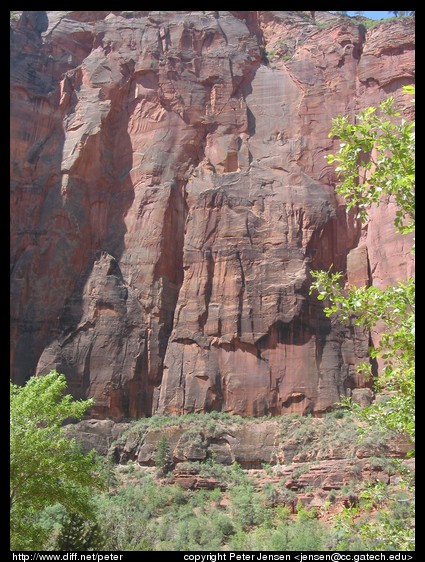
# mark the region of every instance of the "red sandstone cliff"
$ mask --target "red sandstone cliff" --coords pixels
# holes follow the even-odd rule
[[[21,384],[31,375],[55,368],[64,373],[75,396],[96,398],[95,415],[118,419],[166,412],[181,413],[215,409],[250,415],[327,410],[344,393],[364,383],[356,375],[355,364],[367,357],[369,335],[324,318],[320,302],[308,295],[310,269],[334,266],[356,281],[383,283],[409,274],[413,267],[408,245],[393,234],[390,207],[374,210],[369,225],[361,229],[334,194],[335,174],[323,156],[335,150],[338,142],[328,138],[332,116],[351,114],[392,94],[399,103],[405,102],[400,86],[414,82],[414,20],[406,18],[367,30],[348,19],[316,11],[316,23],[301,12],[55,12],[25,12],[11,27],[11,335],[12,377]]]

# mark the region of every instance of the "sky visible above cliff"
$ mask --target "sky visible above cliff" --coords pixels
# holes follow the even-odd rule
[[[371,19],[382,19],[386,18],[393,17],[393,14],[387,11],[364,11],[362,15]],[[348,16],[353,16],[357,13],[354,11],[348,11]]]

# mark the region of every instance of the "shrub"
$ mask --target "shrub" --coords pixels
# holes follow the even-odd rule
[[[56,550],[65,551],[80,551],[101,550],[105,541],[98,523],[96,520],[91,520],[84,517],[80,514],[75,512],[67,512],[62,521],[62,525],[56,541]]]
[[[266,515],[267,509],[262,503],[259,494],[255,492],[255,490],[253,486],[249,484],[242,484],[238,485],[233,485],[229,492],[229,497],[231,501],[231,512],[234,520],[242,529],[246,529],[254,525],[258,525],[262,523]]]
[[[327,537],[327,533],[324,526],[318,520],[303,520],[294,522],[290,527],[289,532],[288,550],[307,551],[317,551],[324,550],[323,546]]]
[[[161,475],[165,475],[171,469],[172,465],[170,455],[168,442],[166,436],[163,434],[158,442],[155,458],[155,466],[158,468]]]
[[[295,480],[297,480],[301,475],[306,473],[309,472],[310,468],[311,467],[307,464],[304,465],[300,466],[299,466],[294,469],[292,473],[292,478]]]

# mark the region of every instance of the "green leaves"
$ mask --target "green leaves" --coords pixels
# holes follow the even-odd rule
[[[330,304],[323,309],[327,316],[336,315],[341,321],[364,327],[372,331],[379,323],[382,333],[378,343],[370,352],[370,358],[381,358],[384,368],[375,383],[375,391],[380,392],[397,392],[384,404],[365,409],[362,415],[370,421],[398,432],[406,432],[414,439],[415,428],[414,419],[415,394],[414,375],[415,347],[415,283],[413,279],[398,283],[383,290],[373,286],[367,287],[343,287],[340,282],[343,275],[320,271],[313,271],[310,292],[318,291],[318,299]],[[366,366],[357,369],[364,372]]]
[[[415,396],[414,373],[415,329],[415,284],[412,278],[381,290],[376,286],[362,287],[348,286],[341,273],[334,273],[330,271],[313,271],[310,295],[317,290],[317,298],[325,304],[323,309],[326,316],[337,315],[341,321],[361,326],[370,331],[380,334],[379,341],[370,351],[370,359],[380,359],[383,368],[375,383],[375,391],[387,393],[387,399],[363,409],[355,408],[357,414],[369,423],[369,427],[385,428],[398,433],[407,433],[413,440],[415,432],[414,415]],[[341,140],[338,152],[327,156],[327,161],[335,166],[340,181],[336,188],[337,193],[345,198],[348,210],[355,207],[358,219],[366,223],[369,209],[372,205],[379,205],[384,201],[393,201],[397,208],[394,221],[395,228],[401,234],[412,232],[415,227],[415,122],[403,117],[406,108],[397,109],[391,97],[381,103],[379,108],[368,107],[355,117],[355,123],[350,123],[348,116],[339,116],[334,119],[329,137],[337,136]],[[358,371],[364,374],[371,374],[371,362],[358,365]],[[414,86],[405,86],[404,91],[409,94],[414,94]]]
[[[62,423],[69,418],[79,419],[94,401],[74,401],[70,395],[64,395],[66,381],[64,376],[53,371],[45,376],[31,378],[23,388],[10,383],[10,492],[12,541],[15,549],[29,548],[34,549],[41,548],[39,541],[43,539],[34,527],[35,515],[47,506],[60,503],[71,511],[86,514],[90,513],[92,489],[102,488],[102,480],[99,474],[100,465],[94,452],[86,455],[81,453],[75,441],[67,438]],[[31,546],[27,542],[32,535]]]
[[[340,182],[335,191],[346,199],[348,210],[354,207],[357,209],[357,217],[364,223],[367,219],[367,209],[373,204],[380,205],[383,196],[389,196],[397,205],[399,212],[394,222],[396,229],[404,234],[414,230],[415,218],[415,122],[401,118],[401,113],[394,106],[394,99],[391,97],[381,103],[379,108],[368,107],[355,117],[355,124],[350,123],[348,116],[339,116],[334,119],[329,137],[337,137],[341,140],[338,153],[325,156],[329,164],[336,164],[336,170]],[[415,90],[411,85],[403,88],[406,93],[413,94]]]

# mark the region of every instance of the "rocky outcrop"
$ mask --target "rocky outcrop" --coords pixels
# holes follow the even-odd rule
[[[195,490],[206,489],[208,490],[219,489],[224,492],[227,488],[227,484],[212,478],[208,478],[199,476],[196,469],[191,469],[189,470],[180,470],[173,473],[173,482],[185,489]]]
[[[362,282],[388,282],[387,272],[404,277],[413,268],[407,245],[392,233],[387,206],[374,212],[369,226],[362,230],[334,193],[335,173],[323,157],[338,146],[328,135],[331,118],[339,113],[351,114],[391,93],[403,104],[401,85],[414,82],[413,20],[406,18],[370,29],[321,11],[312,19],[301,12],[159,12],[57,11],[24,13],[11,25],[11,338],[12,376],[18,383],[54,368],[64,373],[75,397],[95,397],[93,416],[115,419],[216,410],[246,415],[324,412],[353,388],[366,386],[354,366],[368,357],[369,333],[325,319],[320,303],[308,294],[310,269],[333,267]]]
[[[134,423],[115,423],[110,420],[91,419],[68,425],[66,429],[69,436],[75,437],[86,452],[94,448],[102,455],[111,455],[118,464],[127,464],[130,460],[142,466],[155,466],[159,442],[165,441],[168,458],[178,469],[181,463],[212,459],[219,464],[230,465],[235,462],[247,469],[259,469],[265,464],[288,465],[327,461],[344,460],[350,463],[371,457],[391,457],[404,458],[412,446],[407,436],[386,436],[375,430],[359,441],[355,422],[350,418],[288,418],[287,422],[280,417],[268,420],[250,419],[243,421],[239,416],[233,421],[201,418],[175,422],[163,418],[159,426],[151,425],[144,420]]]
[[[107,455],[113,443],[118,440],[125,431],[129,429],[129,423],[116,423],[108,419],[103,420],[93,419],[87,419],[75,424],[67,425],[65,429],[67,435],[77,440],[81,448],[85,453],[95,449],[97,453],[103,456]]]
[[[186,418],[175,420],[162,418],[162,424],[156,427],[145,420],[134,423],[115,423],[110,420],[86,420],[67,427],[68,434],[74,436],[86,451],[95,447],[100,454],[112,456],[121,471],[133,463],[147,471],[154,470],[158,472],[158,451],[161,443],[167,449],[162,461],[168,464],[167,478],[187,489],[226,489],[226,482],[220,480],[220,465],[231,465],[235,463],[255,477],[258,486],[262,487],[267,483],[278,484],[297,495],[285,494],[279,501],[296,504],[299,499],[304,505],[320,506],[331,491],[342,491],[354,482],[379,480],[388,484],[398,482],[400,463],[414,474],[414,459],[405,458],[412,445],[408,438],[371,432],[359,441],[355,423],[351,417],[336,418],[332,417],[316,418],[278,417],[266,420],[240,418],[232,416],[228,419]]]

